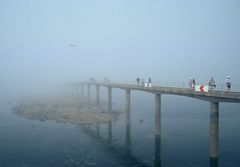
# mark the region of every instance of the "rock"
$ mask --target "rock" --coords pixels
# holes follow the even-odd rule
[[[54,97],[48,98],[36,99],[32,99],[26,100],[22,102],[16,106],[13,107],[13,113],[31,119],[43,121],[51,120],[55,120],[57,122],[69,123],[78,124],[83,124],[104,123],[108,123],[109,121],[113,121],[117,116],[117,114],[113,114],[105,112],[102,108],[98,108],[95,106],[88,106],[87,104],[87,100],[82,98],[74,97],[76,98],[70,97]]]

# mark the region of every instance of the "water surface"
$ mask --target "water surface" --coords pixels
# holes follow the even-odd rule
[[[151,166],[172,167],[176,166],[209,167],[209,121],[210,123],[209,103],[202,101],[184,97],[174,96],[162,95],[162,128],[161,139],[155,138],[154,133],[154,96],[150,94],[139,92],[132,92],[131,97],[131,128],[125,126],[125,114],[121,114],[116,122],[105,124],[80,126],[71,124],[57,123],[53,121],[48,121],[42,122],[28,119],[17,116],[11,113],[11,106],[6,99],[0,102],[0,166],[7,167],[44,167],[49,166],[53,167],[70,166],[123,166]],[[240,127],[240,104],[232,104],[220,103],[219,156],[219,167],[229,166],[236,167],[240,165],[240,132],[238,127]],[[124,93],[120,93],[116,90],[113,94],[113,108],[118,110],[125,111]]]

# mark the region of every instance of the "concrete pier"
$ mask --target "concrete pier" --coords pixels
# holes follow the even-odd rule
[[[92,103],[91,102],[90,91],[90,84],[88,84],[88,104]]]
[[[99,85],[96,85],[96,105],[100,105],[99,92]]]
[[[240,103],[240,92],[225,91],[221,90],[217,90],[206,92],[199,92],[189,88],[184,88],[164,86],[160,86],[154,85],[150,87],[145,87],[134,84],[114,83],[90,82],[79,82],[82,86],[82,97],[84,94],[84,85],[88,85],[88,100],[90,105],[90,86],[96,86],[96,103],[99,104],[99,86],[108,88],[108,109],[111,113],[112,109],[112,88],[118,88],[126,91],[126,143],[127,147],[130,147],[131,141],[131,118],[130,107],[131,109],[130,100],[130,91],[141,91],[150,93],[155,94],[155,155],[155,166],[161,166],[161,159],[160,155],[161,139],[161,94],[167,94],[172,95],[183,96],[193,98],[210,102],[210,144],[209,151],[210,163],[210,167],[218,167],[218,149],[219,127],[219,103],[222,102]],[[111,142],[112,138],[112,122],[109,122],[108,126],[108,130],[109,142]],[[73,91],[77,91],[75,85],[71,84]],[[73,96],[77,93],[73,92]]]
[[[111,111],[112,111],[112,88],[110,87],[108,87],[108,110]]]
[[[155,135],[159,135],[160,137],[161,131],[160,133],[161,129],[161,94],[155,94]]]
[[[213,161],[218,159],[218,145],[219,129],[219,102],[210,102],[210,156],[210,161]]]
[[[138,91],[142,91],[151,93],[156,94],[167,94],[183,96],[199,99],[211,102],[229,102],[240,103],[240,92],[222,91],[216,90],[209,92],[202,92],[194,91],[193,89],[185,88],[169,87],[157,86],[153,85],[152,87],[144,87],[134,84],[111,83],[91,82],[81,82],[79,83],[94,85],[98,85],[104,87],[118,88],[126,90],[126,89]]]

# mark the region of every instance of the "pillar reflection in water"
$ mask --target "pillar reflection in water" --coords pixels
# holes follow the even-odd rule
[[[130,151],[131,149],[131,135],[130,128],[130,124],[126,124],[126,128],[125,141],[125,145],[127,150]]]
[[[218,158],[211,158],[210,156],[209,161],[209,167],[218,167]]]
[[[108,143],[112,143],[112,121],[109,121],[108,124]]]
[[[155,135],[155,140],[154,151],[155,155],[154,160],[154,166],[157,167],[161,167],[161,136],[159,135]]]

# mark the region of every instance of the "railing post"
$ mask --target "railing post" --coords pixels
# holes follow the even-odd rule
[[[112,109],[112,88],[110,87],[108,87],[108,109],[111,113]]]
[[[219,102],[210,102],[210,153],[210,164],[218,164],[218,147],[219,129]]]
[[[160,136],[161,132],[161,94],[155,94],[155,135],[156,135]]]
[[[96,104],[99,105],[100,105],[99,92],[99,85],[96,85]]]

